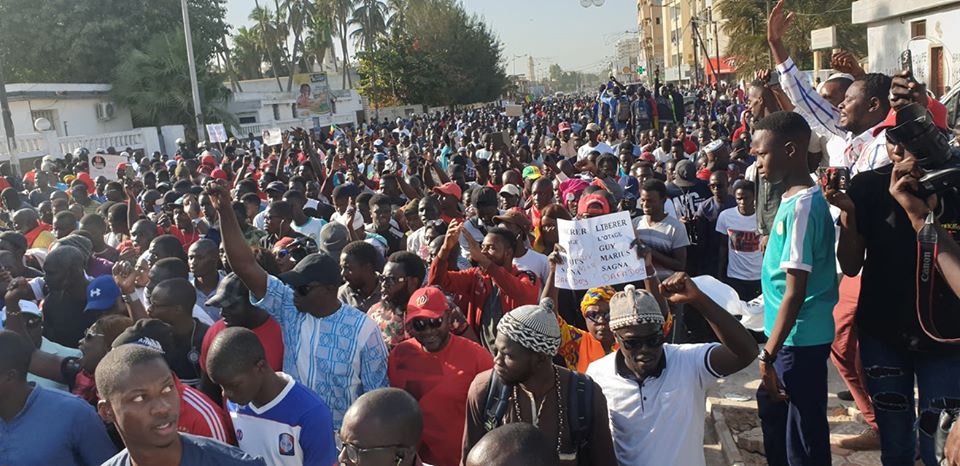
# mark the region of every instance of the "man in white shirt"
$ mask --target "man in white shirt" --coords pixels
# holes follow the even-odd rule
[[[306,215],[303,210],[307,202],[307,198],[302,192],[295,190],[289,190],[284,195],[283,200],[291,204],[293,208],[293,219],[290,224],[291,229],[314,240],[318,244],[321,242],[320,233],[327,221]]]
[[[723,236],[720,252],[720,268],[718,276],[735,290],[742,301],[749,301],[759,296],[761,289],[760,285],[762,262],[762,253],[760,249],[760,237],[756,218],[755,197],[755,183],[748,181],[740,181],[735,186],[734,195],[737,207],[720,211],[716,225],[716,231]]]
[[[885,130],[876,128],[886,117],[890,109],[888,97],[891,79],[880,73],[869,73],[856,79],[847,89],[844,100],[836,108],[809,85],[809,83],[789,55],[782,40],[790,24],[781,8],[772,12],[768,28],[768,40],[780,77],[781,88],[795,107],[794,111],[804,117],[814,133],[827,137],[826,147],[829,153],[830,166],[841,166],[850,168],[852,176],[860,172],[874,169],[891,163],[887,155]],[[844,148],[842,152],[838,151],[839,146]]]
[[[618,350],[592,363],[586,373],[600,386],[606,399],[616,456],[620,466],[661,465],[705,466],[702,446],[706,391],[720,378],[741,370],[753,361],[759,351],[753,339],[735,318],[702,292],[686,274],[681,272],[671,276],[659,287],[664,297],[674,304],[684,303],[698,310],[717,335],[721,343],[675,345],[665,343],[663,312],[666,306],[647,291],[629,285],[611,298],[609,325],[619,345]]]
[[[592,151],[597,151],[601,154],[608,153],[615,153],[612,147],[605,143],[599,141],[601,130],[600,126],[595,123],[588,123],[585,130],[588,141],[578,149],[577,156],[577,161],[581,161],[586,159]]]

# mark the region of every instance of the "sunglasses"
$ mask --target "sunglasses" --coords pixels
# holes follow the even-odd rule
[[[87,330],[84,335],[84,340],[90,340],[97,337],[105,337],[105,334],[99,333],[95,333],[91,330]]]
[[[609,322],[610,317],[610,313],[608,312],[593,311],[589,311],[584,314],[585,318],[595,323],[601,323],[601,319],[604,322]]]
[[[321,285],[317,284],[307,284],[294,287],[297,294],[303,297],[307,296],[312,290]]]
[[[425,331],[429,328],[430,329],[439,329],[443,322],[441,318],[435,318],[429,319],[423,318],[419,318],[411,321],[410,326],[414,331],[421,332]]]
[[[387,286],[391,286],[398,283],[403,283],[407,277],[394,277],[390,276],[380,275],[379,278],[380,282]]]
[[[655,348],[661,345],[665,342],[665,336],[661,333],[657,333],[646,337],[625,339],[620,339],[618,336],[618,340],[623,348],[629,351],[639,350],[643,347],[651,348]]]

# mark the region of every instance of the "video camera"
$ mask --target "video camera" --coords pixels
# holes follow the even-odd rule
[[[960,148],[952,148],[949,144],[948,137],[934,123],[931,115],[924,106],[915,103],[905,106],[896,112],[896,126],[886,130],[887,140],[895,144],[899,144],[916,157],[918,165],[927,172],[919,181],[919,190],[916,194],[923,199],[931,194],[943,192],[960,187]]]

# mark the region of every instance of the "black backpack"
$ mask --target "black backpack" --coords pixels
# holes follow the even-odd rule
[[[592,405],[594,393],[594,385],[589,376],[570,370],[568,397],[566,409],[566,422],[569,427],[573,444],[576,448],[578,463],[583,463],[593,425]],[[503,383],[496,375],[496,371],[492,369],[483,416],[482,423],[486,433],[501,425],[508,408],[512,387]]]

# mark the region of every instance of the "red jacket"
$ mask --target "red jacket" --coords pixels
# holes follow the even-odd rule
[[[514,266],[508,269],[493,264],[485,271],[477,266],[463,271],[448,271],[448,258],[437,256],[431,265],[428,278],[428,285],[437,285],[446,291],[461,295],[467,303],[466,316],[467,321],[475,330],[479,329],[483,308],[494,286],[501,288],[499,298],[502,311],[506,313],[522,305],[537,304],[539,299],[539,285],[537,277],[532,273],[520,271]]]

